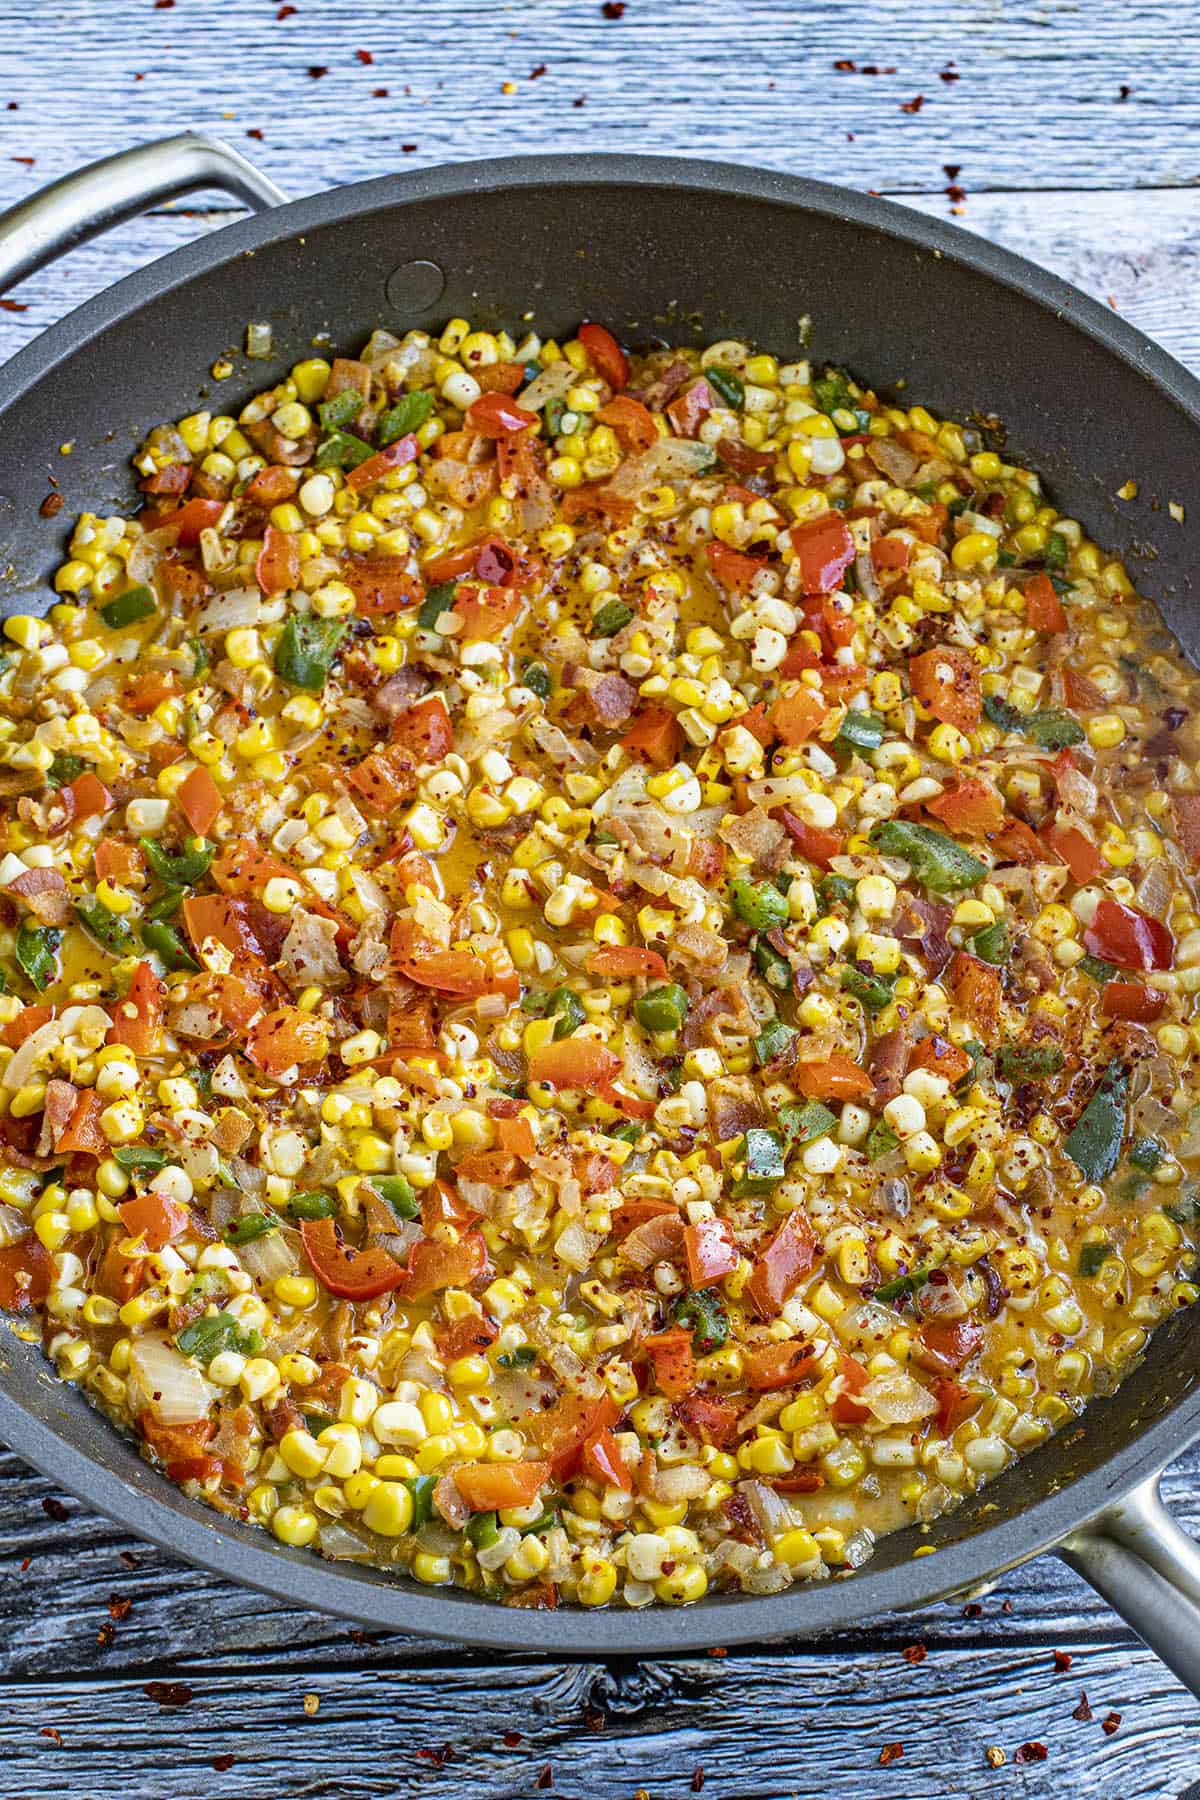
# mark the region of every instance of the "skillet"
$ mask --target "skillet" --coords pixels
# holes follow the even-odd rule
[[[261,211],[155,262],[73,312],[0,371],[0,616],[48,605],[47,580],[61,556],[61,526],[38,515],[54,476],[71,512],[124,510],[133,499],[128,458],[147,427],[195,407],[219,355],[243,343],[247,321],[271,322],[271,359],[242,364],[219,404],[226,411],[284,375],[321,331],[351,354],[375,327],[435,326],[460,313],[489,328],[524,320],[547,336],[594,317],[631,343],[747,338],[787,358],[802,354],[812,319],[814,355],[952,415],[997,415],[1016,456],[1044,474],[1059,505],[1128,558],[1193,661],[1200,659],[1200,606],[1189,520],[1200,517],[1200,382],[1134,329],[1051,275],[964,232],[873,198],[777,173],[692,160],[575,155],[474,162],[342,187],[292,204],[237,152],[190,133],[92,164],[0,217],[0,291],[105,227],[180,193],[219,187]],[[913,1609],[981,1585],[1031,1556],[1053,1549],[1091,1581],[1187,1685],[1200,1696],[1200,1551],[1161,1505],[1158,1474],[1200,1435],[1195,1312],[1167,1320],[1122,1388],[931,1527],[887,1536],[862,1572],[768,1597],[714,1596],[686,1610],[534,1611],[502,1608],[456,1589],[427,1590],[377,1569],[324,1562],[195,1503],[157,1474],[84,1398],[52,1375],[37,1346],[0,1332],[0,1434],[21,1456],[119,1523],[202,1566],[287,1600],[387,1628],[509,1650],[645,1655],[851,1627],[879,1611]],[[1142,497],[1132,508],[1114,497],[1132,475]]]

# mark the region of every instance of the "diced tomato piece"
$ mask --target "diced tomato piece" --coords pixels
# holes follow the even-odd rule
[[[198,544],[201,531],[215,527],[226,506],[225,501],[197,497],[172,510],[158,509],[143,510],[138,520],[146,533],[170,526],[178,532],[176,542],[180,548],[194,547]]]
[[[464,1464],[454,1470],[454,1481],[465,1504],[471,1512],[485,1512],[530,1505],[550,1476],[550,1467],[547,1462],[522,1461]]]
[[[956,1086],[972,1068],[972,1057],[964,1050],[935,1034],[920,1040],[912,1049],[909,1060],[909,1069],[926,1069],[947,1080],[952,1088]]]
[[[42,1304],[47,1297],[53,1273],[53,1260],[34,1232],[30,1232],[26,1237],[0,1248],[0,1311],[21,1312]]]
[[[429,1239],[445,1235],[440,1229],[450,1224],[457,1230],[475,1223],[480,1215],[468,1205],[456,1188],[446,1182],[437,1180],[422,1193],[420,1207],[422,1228]],[[478,1154],[495,1155],[495,1151]]]
[[[637,977],[664,982],[667,976],[667,966],[663,957],[656,951],[636,945],[603,945],[592,951],[588,957],[587,968],[590,973],[621,979]]]
[[[415,461],[419,457],[420,449],[416,436],[410,433],[398,439],[347,472],[346,478],[347,486],[356,491],[369,487],[397,469]]]
[[[950,1437],[957,1428],[979,1408],[984,1397],[950,1376],[939,1379],[935,1387],[935,1397],[938,1403],[936,1422],[938,1433],[944,1437]]]
[[[678,1209],[672,1202],[641,1197],[621,1200],[612,1213],[612,1235],[615,1241],[620,1242],[634,1230],[653,1219],[678,1215]]]
[[[999,1025],[1002,988],[1000,972],[997,968],[960,950],[955,956],[949,973],[950,987],[957,1008],[967,1016],[980,1032],[985,1041],[995,1035]]]
[[[502,1149],[516,1156],[526,1160],[536,1153],[536,1141],[530,1121],[523,1117],[497,1120],[496,1128],[498,1141]]]
[[[622,1066],[620,1058],[595,1040],[573,1036],[538,1047],[531,1052],[529,1058],[529,1074],[531,1080],[555,1087],[592,1091],[612,1081]]]
[[[1077,827],[1052,824],[1042,828],[1041,840],[1047,850],[1068,866],[1075,881],[1083,885],[1093,880],[1106,866],[1097,845]]]
[[[598,423],[609,427],[617,437],[623,448],[635,452],[651,448],[657,440],[658,434],[652,414],[643,403],[627,395],[617,395],[595,414]]]
[[[222,809],[224,803],[222,795],[208,769],[202,764],[197,764],[177,790],[176,800],[188,824],[197,835],[207,837]]]
[[[1168,969],[1173,965],[1175,942],[1172,934],[1162,920],[1106,897],[1101,899],[1091,922],[1084,932],[1084,947],[1091,955],[1115,964],[1120,968],[1149,970]]]
[[[820,1365],[820,1359],[813,1351],[811,1345],[800,1339],[765,1345],[746,1352],[743,1359],[743,1371],[747,1385],[754,1391],[769,1391],[792,1385],[816,1373]]]
[[[597,1095],[606,1102],[625,1114],[627,1118],[644,1120],[652,1118],[656,1109],[656,1101],[633,1095],[619,1088],[611,1081],[601,1081],[596,1088]]]
[[[464,640],[493,641],[518,617],[522,608],[521,596],[513,589],[497,586],[480,589],[467,589],[456,594],[453,611],[462,622],[462,636]]]
[[[809,826],[786,808],[781,808],[777,815],[795,844],[801,856],[825,869],[829,868],[834,857],[840,854],[845,842],[844,834],[835,831]]]
[[[494,1342],[498,1334],[498,1328],[485,1314],[470,1314],[450,1325],[436,1328],[435,1335],[439,1355],[447,1365],[465,1356],[481,1354]]]
[[[93,771],[86,770],[69,784],[73,807],[72,819],[79,822],[94,816],[102,816],[114,806],[113,795]]]
[[[712,410],[712,392],[707,381],[702,377],[693,382],[666,407],[666,414],[675,433],[681,437],[692,439],[697,437],[702,423]]]
[[[695,1361],[692,1330],[679,1325],[663,1332],[647,1336],[644,1341],[644,1347],[652,1362],[654,1379],[659,1390],[671,1400],[681,1400],[691,1392],[695,1384]]]
[[[406,1280],[406,1269],[380,1246],[356,1252],[343,1243],[332,1218],[300,1222],[300,1233],[304,1249],[315,1274],[327,1291],[338,1297],[358,1301],[370,1299],[400,1287]]]
[[[411,755],[417,765],[441,762],[453,748],[453,730],[444,699],[440,694],[433,694],[411,706],[396,719],[392,733],[392,743]]]
[[[149,1250],[157,1251],[183,1234],[189,1222],[189,1215],[187,1207],[158,1192],[149,1189],[131,1199],[119,1203],[117,1209],[127,1232],[134,1237],[143,1236]]]
[[[415,984],[465,998],[478,998],[485,994],[502,993],[516,999],[519,992],[519,983],[506,952],[494,950],[485,958],[466,950],[443,949],[438,947],[413,949],[412,920],[401,917],[393,926],[391,946],[398,971]]]
[[[739,594],[745,594],[750,591],[757,577],[765,571],[768,565],[764,559],[744,554],[714,539],[705,545],[705,554],[714,578],[721,586]]]
[[[405,561],[398,557],[371,556],[353,558],[343,564],[339,572],[342,579],[356,596],[356,613],[366,616],[390,615],[415,607],[424,598],[425,588],[422,579],[410,572]]]
[[[270,595],[292,591],[298,586],[300,577],[300,558],[298,538],[269,523],[264,532],[263,546],[255,563],[255,579],[264,593]]]
[[[388,1049],[407,1052],[432,1050],[436,1043],[432,1000],[428,997],[410,996],[402,1002],[393,1002],[389,1007],[387,1023]]]
[[[632,1493],[632,1480],[611,1430],[605,1429],[585,1441],[582,1451],[582,1461],[585,1472],[602,1485],[614,1487],[625,1493]]]
[[[499,362],[476,369],[471,372],[483,392],[497,392],[511,396],[526,384],[525,364],[517,362]]]
[[[160,562],[157,574],[157,583],[166,604],[181,610],[189,607],[211,591],[211,586],[202,567],[179,556],[169,554]]]
[[[483,394],[467,408],[466,419],[471,428],[489,438],[496,439],[514,436],[537,424],[537,415],[501,393],[491,392]]]
[[[146,873],[144,859],[138,845],[118,839],[107,838],[101,840],[94,853],[94,868],[97,879],[128,885],[138,885]]]
[[[924,542],[935,546],[939,544],[948,522],[948,507],[941,503],[935,503],[927,507],[924,513],[905,518],[905,526]]]
[[[811,688],[801,687],[792,693],[776,700],[771,710],[770,719],[776,733],[785,746],[793,747],[804,743],[818,731],[828,715],[828,709],[823,699]]]
[[[954,832],[975,837],[983,837],[1000,830],[1004,822],[1004,806],[1002,796],[990,781],[977,777],[966,777],[944,792],[926,802],[926,809]]]
[[[324,1060],[327,1046],[326,1030],[322,1022],[313,1014],[292,1006],[284,1006],[268,1012],[254,1024],[247,1036],[246,1056],[266,1074],[277,1077],[294,1067]]]
[[[691,1432],[720,1449],[728,1446],[736,1436],[739,1414],[736,1407],[716,1400],[703,1393],[698,1392],[687,1396],[677,1404],[677,1411]]]
[[[1166,995],[1135,983],[1112,980],[1106,983],[1102,994],[1101,1011],[1107,1016],[1140,1023],[1152,1023],[1160,1017],[1166,1006]]]
[[[854,539],[844,519],[836,512],[830,512],[810,521],[792,526],[789,535],[799,561],[803,592],[807,595],[825,595],[835,590],[841,582],[845,571],[856,555]]]
[[[247,953],[257,957],[260,948],[250,929],[243,906],[229,895],[188,895],[182,906],[185,928],[194,947],[198,950],[207,939],[213,939],[236,954]]]
[[[145,716],[166,700],[176,697],[179,692],[178,678],[173,671],[148,671],[137,675],[126,685],[121,694],[121,705],[124,710],[139,716]]]
[[[114,1240],[103,1253],[91,1283],[96,1291],[120,1305],[132,1298],[143,1286],[146,1270],[146,1259],[130,1259],[120,1253],[118,1243]]]
[[[1008,818],[1002,830],[991,838],[992,845],[997,854],[998,860],[1015,862],[1024,866],[1030,866],[1044,860],[1043,845],[1031,828],[1023,820]]]
[[[867,1369],[854,1357],[844,1352],[839,1355],[839,1367],[842,1380],[842,1387],[830,1410],[832,1419],[838,1424],[861,1424],[870,1417],[869,1409],[855,1400],[854,1396],[860,1393],[870,1379]]]
[[[599,323],[588,321],[580,325],[577,335],[596,371],[617,393],[627,385],[629,371],[628,358],[612,332]]]
[[[158,1422],[148,1409],[136,1421],[144,1439],[156,1451],[172,1480],[195,1478],[183,1472],[218,1460],[201,1454],[215,1432],[215,1422],[210,1418],[201,1418],[188,1423],[165,1425]],[[172,1474],[172,1470],[180,1471],[178,1475]]]
[[[708,1218],[687,1226],[684,1233],[684,1242],[690,1285],[694,1290],[710,1286],[721,1280],[738,1266],[739,1254],[730,1226],[720,1218]]]
[[[982,714],[982,694],[979,666],[967,650],[944,644],[909,659],[909,674],[914,694],[919,702],[938,720],[950,724],[965,733],[976,729]]]
[[[456,1179],[482,1183],[498,1188],[507,1188],[512,1186],[517,1176],[516,1158],[510,1153],[502,1149],[468,1151],[457,1159],[454,1165],[454,1172]]]
[[[455,1245],[427,1237],[419,1239],[412,1247],[404,1280],[405,1298],[414,1302],[450,1287],[468,1288],[487,1273],[488,1265],[486,1242],[479,1231],[463,1232]]]
[[[1065,701],[1068,708],[1075,710],[1094,710],[1105,707],[1106,697],[1096,683],[1070,666],[1065,666],[1062,671]]]
[[[100,1115],[104,1109],[104,1102],[95,1089],[85,1089],[80,1093],[67,1127],[58,1140],[57,1150],[69,1154],[82,1154],[98,1156],[108,1156],[110,1146],[100,1126]]]
[[[1049,576],[1043,572],[1039,572],[1025,585],[1026,621],[1036,631],[1048,633],[1059,633],[1067,629],[1068,620],[1060,599]]]
[[[677,760],[682,743],[682,731],[675,714],[665,707],[647,707],[638,714],[619,742],[630,753],[660,769],[669,768]]]
[[[370,754],[346,774],[346,778],[371,808],[381,814],[389,814],[411,796],[416,786],[415,764],[411,755],[398,746],[387,746]]]
[[[193,471],[192,463],[185,461],[177,461],[169,464],[141,480],[138,485],[141,492],[159,496],[181,495],[190,483]]]
[[[267,507],[278,505],[290,499],[298,487],[300,478],[298,470],[284,465],[267,465],[254,474],[242,494],[242,499],[251,505]]]
[[[127,997],[113,1006],[113,1020],[109,1033],[109,1042],[127,1046],[137,1057],[151,1053],[157,1042],[163,1019],[166,988],[148,961],[140,961],[136,966]]]
[[[919,1336],[923,1347],[935,1361],[955,1369],[961,1368],[983,1340],[984,1327],[977,1322],[967,1321],[944,1322],[940,1321],[928,1321],[920,1327]]]
[[[36,1030],[54,1018],[56,1009],[53,1005],[42,1003],[26,1004],[15,1018],[5,1024],[0,1032],[0,1042],[10,1049],[16,1049]]]
[[[871,545],[871,557],[874,568],[878,571],[904,569],[908,567],[912,545],[905,539],[891,535],[886,535],[874,540]]]
[[[818,1258],[819,1244],[808,1218],[799,1208],[789,1213],[765,1251],[755,1262],[745,1292],[760,1317],[768,1319],[777,1316],[801,1279],[815,1264]]]
[[[595,1399],[587,1399],[569,1390],[549,1408],[524,1415],[517,1422],[522,1434],[536,1446],[549,1463],[556,1481],[565,1482],[578,1472],[585,1444],[613,1426],[619,1417],[619,1409],[607,1393]]]
[[[857,1100],[873,1092],[874,1084],[870,1075],[849,1057],[835,1052],[822,1061],[814,1062],[799,1061],[794,1066],[794,1080],[806,1098],[822,1100]]]

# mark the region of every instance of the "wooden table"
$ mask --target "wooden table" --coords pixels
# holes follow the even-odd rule
[[[225,134],[293,194],[423,163],[546,148],[678,152],[762,163],[885,193],[1015,247],[1103,297],[1185,359],[1200,365],[1199,87],[1187,84],[1200,53],[1196,10],[1151,0],[1075,5],[994,0],[739,0],[633,0],[613,19],[593,0],[427,0],[418,8],[377,0],[336,7],[310,0],[64,0],[34,17],[25,0],[0,0],[0,204],[89,159],[190,125]],[[1173,1800],[1200,1774],[1196,1704],[1079,1580],[1046,1558],[971,1605],[942,1605],[917,1618],[867,1620],[852,1636],[647,1663],[486,1657],[401,1637],[372,1640],[336,1621],[274,1605],[126,1540],[8,1456],[0,1456],[0,1794],[22,1800],[251,1796],[502,1800],[545,1792],[581,1800],[804,1797]],[[131,224],[24,284],[0,312],[3,356],[104,284],[232,216],[216,196]],[[1191,1455],[1170,1474],[1167,1491],[1192,1529],[1200,1528],[1200,1459]],[[1045,1761],[1013,1761],[1027,1741],[1046,1746]],[[881,1767],[882,1747],[899,1742],[904,1756]],[[1095,1718],[1073,1717],[1085,1689]]]

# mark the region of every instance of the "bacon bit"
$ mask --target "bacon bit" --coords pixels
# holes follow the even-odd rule
[[[554,1779],[552,1765],[547,1763],[542,1769],[536,1779],[534,1785],[537,1790],[547,1790],[553,1787]],[[624,11],[623,4],[619,10]],[[617,17],[621,16],[618,11]]]
[[[132,1597],[115,1595],[109,1597],[108,1608],[111,1619],[116,1622],[121,1622],[128,1616],[133,1606]]]
[[[1071,1654],[1060,1650],[1054,1650],[1053,1657],[1056,1670],[1064,1673],[1070,1670],[1073,1659]]]
[[[1122,1715],[1111,1711],[1101,1723],[1101,1729],[1106,1736],[1114,1735],[1121,1723]]]
[[[529,79],[531,82],[537,80],[547,72],[548,64],[542,63],[535,66],[530,72]]]
[[[904,1753],[903,1743],[893,1742],[886,1745],[881,1749],[878,1760],[880,1765],[885,1767],[901,1759]]]
[[[902,113],[915,115],[920,111],[924,103],[924,94],[917,94],[912,100],[900,104],[900,109]]]
[[[211,1765],[216,1772],[225,1773],[234,1766],[235,1758],[231,1753],[223,1753],[211,1759]]]
[[[1091,1722],[1093,1718],[1093,1711],[1087,1699],[1086,1692],[1081,1690],[1080,1704],[1072,1711],[1072,1717],[1079,1722]]]
[[[1035,1741],[1031,1741],[1022,1744],[1017,1750],[1014,1757],[1014,1762],[1018,1764],[1026,1764],[1045,1761],[1049,1753],[1046,1745]]]
[[[194,1698],[193,1691],[186,1683],[178,1682],[174,1683],[154,1680],[143,1685],[143,1691],[149,1699],[163,1707],[180,1708],[190,1704]]]
[[[308,67],[307,72],[310,78],[316,80],[324,77],[328,72],[328,67],[323,65],[313,65]]]
[[[59,1523],[65,1522],[70,1516],[67,1508],[62,1501],[52,1496],[47,1496],[42,1498],[42,1507],[47,1516]]]
[[[364,49],[357,49],[355,53],[357,60],[365,66],[372,66],[374,62],[373,54],[369,51]]]
[[[57,1747],[63,1748],[63,1740],[60,1733],[56,1728],[47,1726],[40,1728],[39,1735],[54,1742]]]
[[[926,1647],[919,1641],[904,1648],[902,1652],[904,1659],[915,1667],[925,1660],[927,1653]]]

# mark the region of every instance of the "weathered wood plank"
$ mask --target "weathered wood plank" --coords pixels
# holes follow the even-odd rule
[[[1200,190],[971,194],[952,222],[1015,250],[1057,272],[1099,298],[1115,302],[1117,310],[1191,366],[1200,366]],[[0,312],[0,361],[98,290],[193,238],[241,216],[234,212],[174,212],[155,213],[74,251],[53,268],[24,282],[12,296],[27,312]],[[895,194],[905,204],[938,217],[951,217],[951,202],[943,195]]]
[[[139,1681],[117,1680],[103,1685],[33,1682],[7,1688],[2,1699],[7,1791],[28,1800],[51,1800],[86,1791],[90,1800],[126,1800],[134,1768],[140,1800],[170,1800],[189,1790],[211,1797],[297,1794],[308,1800],[405,1800],[419,1792],[430,1800],[505,1800],[541,1789],[575,1800],[627,1800],[640,1788],[657,1800],[682,1800],[700,1790],[724,1800],[777,1800],[790,1795],[929,1800],[932,1795],[1023,1796],[1023,1800],[1166,1800],[1195,1774],[1194,1704],[1147,1652],[1105,1647],[1089,1651],[1060,1673],[1048,1651],[994,1651],[986,1658],[933,1654],[915,1668],[891,1649],[842,1663],[809,1656],[744,1655],[651,1663],[475,1666],[452,1661],[420,1677],[387,1670],[264,1671],[257,1661],[233,1672],[182,1660],[169,1674],[195,1694],[186,1708],[156,1705]],[[1046,1760],[1013,1767],[1016,1750],[1030,1741],[1046,1747]],[[1096,1718],[1084,1725],[1071,1716],[1085,1688]],[[990,1745],[1004,1749],[1009,1766],[993,1771],[985,1758]],[[880,1750],[899,1741],[904,1755],[881,1768]],[[1110,1708],[1123,1716],[1113,1736],[1100,1729]],[[306,1718],[304,1693],[319,1697],[319,1712]],[[48,1726],[61,1734],[62,1748],[38,1734]]]
[[[30,32],[19,4],[5,0],[12,28],[0,35],[0,98],[18,100],[20,112],[1,116],[7,153],[37,157],[29,172],[5,164],[4,197],[119,145],[179,130],[182,121],[239,138],[261,129],[265,142],[250,146],[282,184],[321,184],[389,171],[405,153],[436,161],[546,148],[678,151],[786,166],[858,186],[938,189],[944,161],[960,163],[970,188],[1108,187],[1115,171],[1138,187],[1194,181],[1200,90],[1174,74],[1194,66],[1200,42],[1200,14],[1165,0],[1132,0],[1120,7],[1023,0],[1003,7],[964,0],[861,0],[853,7],[742,0],[735,10],[704,0],[632,0],[620,21],[605,20],[598,0],[549,0],[499,11],[487,0],[427,0],[418,17],[386,0],[362,0],[350,11],[304,4],[282,23],[268,0],[230,7],[221,0],[182,0],[162,10],[143,0],[59,0],[53,32]],[[874,76],[834,72],[839,58],[892,71]],[[103,108],[80,107],[81,93],[104,95]],[[1035,100],[1036,133],[1011,128],[1030,118]],[[901,111],[921,94],[919,112]]]

